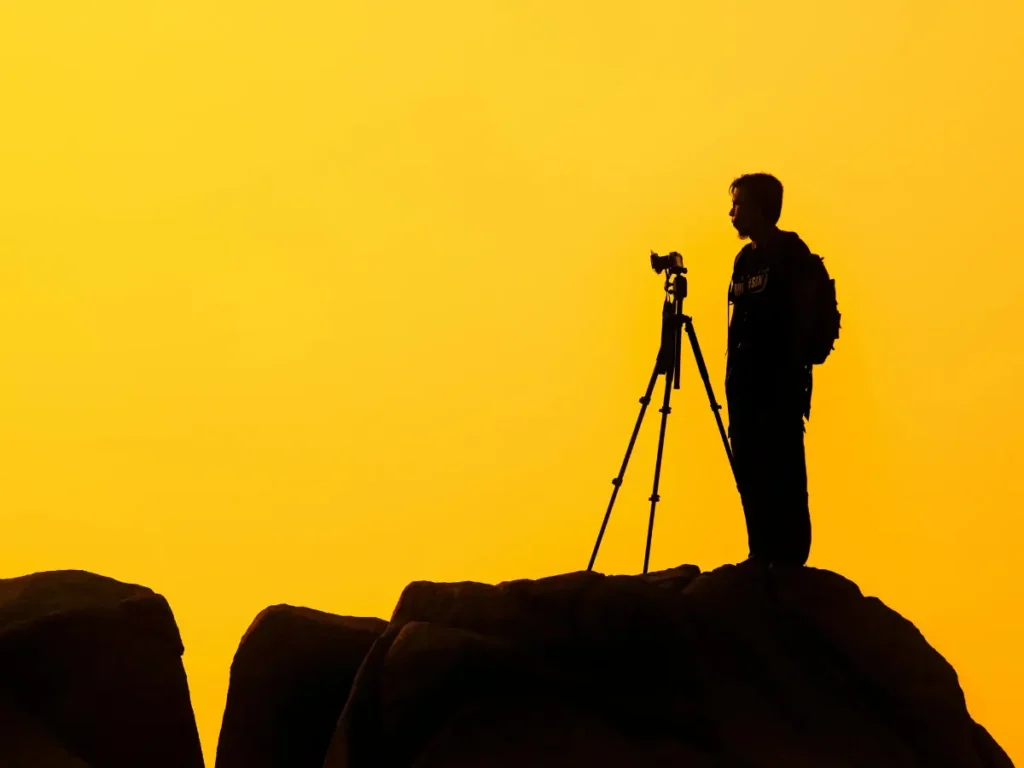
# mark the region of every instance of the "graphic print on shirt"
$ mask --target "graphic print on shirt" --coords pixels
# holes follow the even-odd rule
[[[746,291],[750,293],[760,293],[764,291],[767,286],[769,272],[769,268],[766,267],[748,278],[746,285]]]
[[[766,289],[767,285],[770,268],[765,267],[758,272],[744,279],[734,281],[732,285],[732,291],[733,297],[737,298],[742,296],[746,293],[756,294],[762,292]]]

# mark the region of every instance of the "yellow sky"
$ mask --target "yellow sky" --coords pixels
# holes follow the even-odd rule
[[[663,284],[647,265],[649,249],[683,251],[691,274],[688,304],[720,398],[724,398],[725,290],[738,242],[728,220],[728,183],[742,172],[770,170],[787,186],[781,227],[799,232],[836,277],[845,326],[836,353],[818,373],[807,440],[814,539],[810,564],[839,571],[911,619],[957,669],[972,713],[1020,763],[1024,740],[1015,730],[1024,709],[1021,541],[1022,346],[1017,329],[1024,284],[1017,274],[1016,228],[1024,205],[1022,127],[1024,7],[1015,0],[984,3],[874,0],[756,2],[383,2],[156,0],[85,3],[6,0],[0,8],[0,326],[3,333],[0,576],[79,567],[152,587],[170,599],[186,645],[185,661],[207,759],[212,764],[232,653],[249,622],[262,607],[283,601],[350,615],[388,616],[402,587],[413,579],[492,581],[585,568],[656,354]],[[693,360],[684,356],[683,389],[674,392],[651,569],[689,562],[708,568],[746,556],[742,512]],[[659,414],[650,410],[596,566],[605,572],[640,572]]]

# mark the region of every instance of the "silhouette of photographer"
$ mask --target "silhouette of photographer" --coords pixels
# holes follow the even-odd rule
[[[740,176],[730,185],[732,222],[741,240],[749,240],[735,259],[728,296],[732,311],[729,325],[725,389],[729,419],[728,435],[748,533],[749,560],[769,567],[805,565],[810,553],[811,531],[804,446],[805,419],[810,417],[813,365],[823,363],[838,336],[839,322],[834,286],[820,258],[812,252],[796,233],[778,229],[784,190],[779,180],[770,174],[756,173]]]

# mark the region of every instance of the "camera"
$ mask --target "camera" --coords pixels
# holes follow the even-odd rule
[[[662,256],[652,251],[650,257],[651,265],[654,271],[659,274],[664,271],[668,271],[675,274],[681,274],[686,272],[683,262],[682,255],[674,251]]]

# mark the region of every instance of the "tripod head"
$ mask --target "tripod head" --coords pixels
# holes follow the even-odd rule
[[[681,328],[688,319],[683,313],[683,301],[687,294],[686,268],[683,263],[682,255],[674,251],[662,256],[652,251],[650,257],[651,265],[656,273],[665,272],[665,298],[662,309],[662,339],[656,371],[665,374],[668,380],[674,379],[674,387],[678,390],[680,383]]]
[[[687,269],[684,265],[682,255],[674,251],[662,256],[651,250],[650,258],[652,269],[659,274],[665,271],[665,289],[667,296],[672,298],[680,306],[677,311],[681,312],[681,300],[687,296]]]

